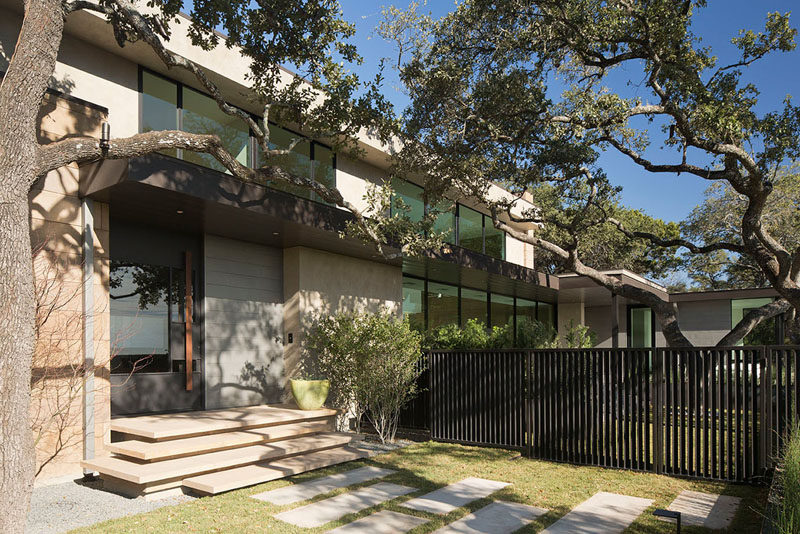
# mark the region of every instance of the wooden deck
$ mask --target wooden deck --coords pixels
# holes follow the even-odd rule
[[[203,494],[213,494],[363,457],[365,453],[352,444],[362,438],[355,434],[332,432],[337,411],[327,408],[311,411],[303,411],[288,405],[262,405],[243,408],[119,418],[112,421],[111,430],[124,434],[127,439],[111,444],[108,448],[112,455],[82,462],[83,467],[98,472],[108,489],[132,496],[168,495],[182,487]]]

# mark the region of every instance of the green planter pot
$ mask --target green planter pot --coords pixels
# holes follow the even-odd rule
[[[302,410],[316,410],[322,407],[328,396],[330,383],[329,380],[312,380],[290,379],[291,390],[297,406]]]

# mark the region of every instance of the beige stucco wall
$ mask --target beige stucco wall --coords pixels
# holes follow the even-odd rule
[[[388,309],[400,314],[402,305],[402,275],[400,267],[383,264],[302,247],[284,249],[283,259],[284,279],[284,366],[288,377],[296,375],[301,360],[304,335],[316,314],[331,314],[341,311],[354,310],[375,312],[381,309]],[[288,344],[288,334],[292,334],[293,342]]]
[[[47,317],[40,330],[33,367],[34,383],[32,390],[32,426],[44,429],[36,432],[37,444],[37,460],[40,465],[59,449],[57,442],[64,442],[63,450],[40,472],[39,479],[80,472],[79,463],[83,456],[82,429],[83,392],[80,367],[83,362],[83,328],[86,318],[83,311],[83,225],[80,200],[78,196],[78,169],[73,165],[49,173],[37,183],[30,194],[31,236],[35,253],[34,266],[41,305],[40,317]],[[94,248],[93,311],[96,364],[95,399],[95,450],[102,451],[109,435],[110,414],[108,366],[111,349],[108,306],[109,244],[109,207],[102,203],[94,203]],[[40,139],[45,142],[77,133],[96,135],[102,118],[102,113],[75,103],[48,96],[42,109]]]
[[[580,302],[576,303],[558,303],[558,330],[559,334],[563,334],[569,327],[571,321],[576,325],[581,325],[585,324],[585,311],[584,304]]]

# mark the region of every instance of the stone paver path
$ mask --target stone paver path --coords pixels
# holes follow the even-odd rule
[[[621,533],[645,510],[652,505],[653,500],[604,492],[599,492],[580,504],[545,530],[541,534],[606,534]]]
[[[329,531],[325,534],[402,534],[419,526],[428,522],[427,519],[391,511],[383,510],[360,519],[348,524]]]
[[[349,514],[358,512],[381,503],[415,491],[415,488],[384,482],[339,495],[275,515],[276,518],[297,526],[309,528],[318,527]]]
[[[515,503],[498,501],[484,507],[450,524],[435,531],[436,534],[509,534],[521,528],[547,512],[546,509]]]
[[[439,489],[401,504],[401,506],[416,510],[442,515],[446,514],[475,500],[487,497],[491,494],[511,484],[495,481],[471,477]]]
[[[300,483],[253,495],[253,498],[277,505],[285,505],[292,504],[313,498],[319,495],[341,488],[379,478],[395,473],[396,471],[369,466],[368,466]]]
[[[683,490],[670,505],[667,510],[681,512],[681,526],[699,526],[711,529],[724,529],[730,525],[738,508],[741,499],[737,497]],[[660,519],[673,522],[675,521],[667,518]]]

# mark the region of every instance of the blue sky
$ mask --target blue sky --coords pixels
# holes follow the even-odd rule
[[[669,220],[681,220],[700,202],[707,183],[698,178],[685,175],[653,175],[642,170],[618,154],[607,152],[601,156],[600,163],[614,184],[623,186],[622,198],[626,205],[644,210],[650,215]],[[711,47],[722,63],[730,62],[736,59],[736,50],[730,42],[740,29],[762,30],[767,12],[788,12],[797,4],[795,0],[770,1],[736,0],[710,0],[708,7],[696,13],[693,24],[694,33],[703,38],[703,45]],[[788,93],[800,99],[800,54],[797,50],[790,53],[776,54],[745,71],[745,79],[756,83],[761,93],[758,111],[763,112],[782,108],[784,98]],[[354,40],[365,62],[355,70],[364,78],[373,76],[382,57],[396,57],[392,46],[373,33],[380,20],[383,3],[364,0],[341,0],[345,19],[356,25],[357,34]],[[384,91],[399,109],[409,101],[399,88],[399,83],[394,72],[388,72]],[[437,18],[454,8],[452,0],[430,0],[427,8]],[[677,155],[664,155],[666,162],[675,162]],[[800,28],[800,12],[792,25]],[[394,5],[403,8],[408,4],[405,0]],[[654,158],[658,157],[658,150],[647,153]]]

